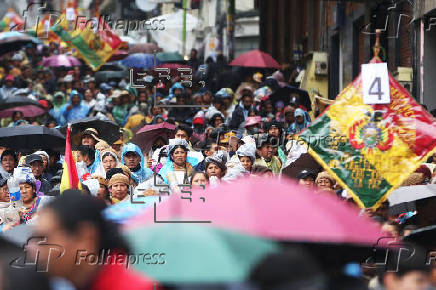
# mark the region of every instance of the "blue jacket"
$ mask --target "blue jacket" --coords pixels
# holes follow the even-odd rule
[[[64,118],[66,123],[72,122],[76,120],[80,120],[81,119],[86,118],[89,112],[89,106],[82,104],[83,96],[75,90],[72,90],[70,96],[70,101],[62,107],[61,112]],[[82,101],[78,104],[80,105],[73,106],[71,110],[67,110],[68,106],[72,105],[71,101],[71,97],[75,95],[79,95],[81,100]]]
[[[124,166],[124,155],[128,152],[134,152],[138,154],[141,158],[140,164],[140,168],[136,171],[131,171],[131,178],[136,182],[134,183],[138,184],[144,181],[153,174],[153,172],[150,168],[146,168],[145,165],[144,157],[139,147],[136,145],[132,143],[127,143],[123,148],[121,158],[121,162]]]

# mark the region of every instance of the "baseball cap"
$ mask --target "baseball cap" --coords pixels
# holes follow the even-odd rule
[[[27,165],[31,165],[33,162],[38,161],[42,163],[43,163],[43,160],[41,156],[36,154],[32,154],[26,157],[26,163]]]
[[[306,178],[311,177],[315,180],[317,175],[316,174],[316,173],[309,169],[304,169],[298,173],[297,178],[298,179],[304,179]]]

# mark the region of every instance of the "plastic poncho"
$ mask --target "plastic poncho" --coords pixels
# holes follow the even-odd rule
[[[119,167],[120,163],[118,157],[115,152],[113,152],[110,150],[104,150],[99,154],[100,158],[100,163],[99,161],[98,166],[96,169],[94,173],[96,175],[101,176],[106,178],[106,172],[103,165],[103,158],[109,154],[110,155],[115,158],[116,163],[117,163],[116,167]]]
[[[83,96],[78,91],[74,90],[72,90],[70,96],[70,101],[62,107],[61,111],[66,123],[81,119],[86,118],[89,112],[89,107],[83,104]],[[71,100],[74,95],[79,95],[81,100],[81,101],[77,106],[73,106],[71,110],[67,110],[68,106],[72,105]]]
[[[161,100],[165,103],[171,102],[175,102],[175,98],[174,91],[176,89],[181,89],[183,94],[184,91],[185,93],[185,88],[180,84],[182,83],[177,82],[173,84],[169,90],[169,95],[163,100]]]
[[[134,183],[138,184],[144,181],[150,176],[154,173],[153,172],[150,168],[146,168],[145,166],[145,162],[144,157],[139,147],[136,145],[132,143],[127,143],[123,148],[121,156],[121,162],[124,166],[124,155],[128,152],[133,152],[137,153],[140,157],[141,159],[140,164],[140,168],[136,171],[131,170],[131,178],[136,182]]]
[[[62,109],[65,104],[65,94],[61,92],[59,92],[55,94],[53,100],[53,108],[49,110],[49,115],[53,117],[59,126],[63,126],[66,122],[64,117],[62,113]],[[61,95],[62,99],[60,102],[57,102],[57,97]]]

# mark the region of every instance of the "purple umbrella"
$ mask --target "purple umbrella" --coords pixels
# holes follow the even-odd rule
[[[64,54],[60,54],[62,55],[55,55],[45,58],[41,61],[39,65],[51,67],[70,67],[77,66],[82,64],[78,59],[72,56]]]
[[[151,149],[153,144],[158,137],[162,137],[166,141],[171,138],[175,138],[174,137],[176,125],[164,122],[159,124],[151,125],[147,125],[140,129],[135,135],[132,139],[133,143],[138,145],[146,155]]]

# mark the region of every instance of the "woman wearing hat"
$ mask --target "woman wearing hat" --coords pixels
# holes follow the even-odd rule
[[[205,158],[205,166],[206,172],[209,177],[213,177],[214,176],[220,180],[226,173],[227,169],[226,164],[228,159],[225,151],[217,151],[211,156]]]
[[[334,189],[334,188],[336,181],[332,178],[328,172],[324,171],[318,174],[316,179],[315,182],[316,185],[320,190],[330,192],[335,194],[336,192]]]
[[[236,152],[236,154],[241,164],[247,172],[251,172],[254,163],[256,158],[256,148],[255,144],[253,144],[247,143],[249,144],[244,144],[240,146]]]
[[[81,145],[87,146],[91,146],[94,150],[95,149],[95,145],[102,140],[99,138],[99,134],[98,131],[94,128],[86,128],[81,135]]]
[[[109,190],[111,194],[112,198],[112,202],[115,203],[129,201],[130,198],[129,193],[129,179],[125,174],[119,173],[115,173],[111,178],[109,182]]]
[[[159,175],[163,178],[165,183],[175,187],[179,184],[189,184],[189,177],[193,171],[193,167],[198,164],[198,160],[192,157],[188,157],[189,145],[185,139],[169,139],[169,158],[165,164],[159,172]]]
[[[35,178],[33,174],[29,172],[25,172],[23,169],[17,176],[13,176],[18,180],[20,191],[21,199],[23,207],[19,212],[22,223],[29,223],[35,216],[40,207],[47,201],[47,197],[43,196],[38,196],[40,184]]]

